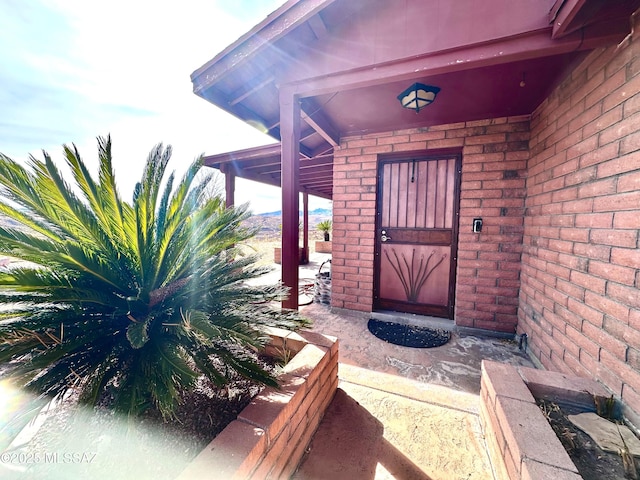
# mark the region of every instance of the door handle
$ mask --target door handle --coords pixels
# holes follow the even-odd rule
[[[381,233],[381,241],[384,242],[389,241],[387,240],[392,240],[391,237],[386,235],[386,231],[383,230]]]

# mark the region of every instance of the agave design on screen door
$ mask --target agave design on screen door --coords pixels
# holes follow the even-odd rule
[[[426,259],[424,254],[421,254],[417,266],[416,263],[416,250],[415,247],[412,251],[410,263],[407,259],[407,257],[404,253],[398,254],[395,249],[391,249],[393,257],[385,250],[386,257],[401,282],[408,301],[413,302],[417,302],[420,292],[429,278],[438,266],[447,258],[447,254],[443,254],[440,258],[435,257],[436,251],[433,249]],[[430,266],[432,259],[436,260],[434,264]]]

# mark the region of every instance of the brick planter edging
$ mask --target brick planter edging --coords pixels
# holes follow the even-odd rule
[[[315,252],[318,253],[332,253],[332,241],[316,241],[315,244]]]
[[[278,264],[282,264],[282,247],[274,247],[274,263]],[[308,264],[308,256],[305,252],[305,248],[299,247],[299,262],[301,265]]]
[[[544,479],[565,480],[578,480],[582,478],[535,401],[535,397],[554,401],[560,400],[577,405],[584,405],[585,409],[593,409],[594,397],[605,399],[611,395],[601,384],[585,378],[568,376],[560,373],[510,365],[484,360],[482,364],[480,410],[480,419],[497,480],[540,480]]]
[[[267,353],[280,354],[286,349],[294,355],[284,368],[280,377],[281,389],[266,388],[252,400],[250,404],[195,458],[179,476],[179,480],[198,479],[288,479],[296,469],[306,449],[336,391],[338,383],[338,343],[337,338],[306,331],[295,333],[277,329],[270,329],[271,342],[266,349]]]

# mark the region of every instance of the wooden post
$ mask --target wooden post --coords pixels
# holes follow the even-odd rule
[[[283,308],[298,309],[299,253],[299,153],[300,131],[300,104],[298,98],[286,91],[280,90],[280,114],[281,158],[282,218],[282,282],[290,288],[289,298],[282,303]]]
[[[304,256],[303,260],[305,264],[309,262],[309,204],[308,193],[304,192],[303,195],[303,246]]]
[[[234,198],[235,192],[235,176],[233,172],[229,169],[227,165],[221,165],[221,170],[225,176],[225,204],[227,208],[234,206],[235,202]]]

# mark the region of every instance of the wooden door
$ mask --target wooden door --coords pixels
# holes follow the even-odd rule
[[[445,156],[420,157],[381,161],[379,167],[377,201],[374,292],[374,308],[438,316],[453,319],[459,205],[460,155]]]

